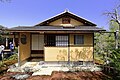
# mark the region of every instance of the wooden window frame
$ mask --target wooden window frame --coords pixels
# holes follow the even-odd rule
[[[56,35],[56,39],[55,43],[56,41],[56,46],[68,46],[68,36],[66,35]]]
[[[69,36],[67,35],[56,34],[58,35],[47,34],[49,35],[45,35],[45,40],[44,38],[45,42],[44,40],[45,44],[45,46],[48,47],[67,47],[69,43]],[[64,39],[65,37],[63,36],[67,36],[66,39]],[[64,44],[65,43],[67,44]]]
[[[55,35],[45,35],[45,40],[44,43],[45,41],[45,46],[55,46]]]
[[[83,45],[84,43],[84,35],[74,35],[74,45]],[[78,41],[80,42],[77,42]]]

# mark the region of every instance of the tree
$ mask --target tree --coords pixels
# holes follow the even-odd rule
[[[99,52],[100,52],[100,55],[104,55],[103,59],[104,61],[108,61],[108,63],[103,65],[106,65],[113,68],[115,70],[115,74],[112,76],[116,79],[114,80],[119,80],[120,78],[120,49],[117,49],[115,46],[116,41],[117,39],[119,44],[120,42],[120,33],[116,34],[115,33],[118,29],[120,32],[120,11],[119,13],[120,6],[117,7],[117,8],[112,11],[114,12],[108,12],[103,14],[105,14],[110,18],[109,21],[110,25],[109,23],[110,28],[109,26],[109,32],[107,33],[108,32],[103,33],[99,34],[101,33],[98,33],[95,35],[96,41],[95,40],[96,44],[95,46],[96,50],[95,49],[96,53]],[[117,71],[117,75],[116,73]]]
[[[110,63],[108,65],[113,68],[114,72],[113,74],[112,72],[113,78],[115,80],[120,80],[120,49],[116,49],[112,51],[109,58]]]
[[[110,18],[109,23],[110,21],[110,29],[109,27],[110,31],[113,31],[120,30],[120,11],[119,13],[120,9],[120,4],[115,10],[114,8],[112,12],[103,13],[105,14]]]
[[[94,43],[95,45],[94,46],[95,50],[94,48],[94,53],[95,59],[101,61],[99,62],[104,62],[104,64],[106,64],[109,53],[110,53],[112,52],[110,51],[115,49],[115,40],[114,33],[109,32],[111,33],[102,32],[100,33],[95,33],[95,35],[94,40],[95,38]]]
[[[120,9],[120,5],[115,9],[114,8],[113,12],[109,12],[108,15],[110,18],[110,31],[114,31],[115,32],[116,31],[115,37],[116,39],[116,49],[118,49],[120,42],[120,32],[119,34],[120,30],[120,11],[119,13]]]
[[[0,35],[1,35],[5,27],[1,25],[0,26]]]
[[[2,37],[2,34],[7,34],[6,30],[7,28],[1,25],[0,26],[0,44],[6,43],[5,42],[5,38]]]
[[[120,12],[119,8],[120,10],[120,4],[116,9],[112,10],[114,11],[112,12],[103,13],[106,15],[110,18],[109,21],[110,24],[108,25],[110,26],[109,29],[110,32],[108,34],[107,32],[101,33],[95,33],[95,42],[94,40],[95,44],[95,52],[94,50],[95,54],[94,55],[100,58],[101,61],[101,59],[105,61],[109,58],[108,57],[109,53],[112,53],[110,52],[116,48],[118,48],[118,43],[120,43],[120,34],[116,34],[114,33],[118,30],[120,30],[120,15],[119,10]]]

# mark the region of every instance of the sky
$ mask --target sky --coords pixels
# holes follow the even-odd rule
[[[6,27],[10,28],[18,26],[32,26],[39,23],[40,22],[45,20],[62,12],[66,9],[67,9],[71,12],[80,16],[96,24],[97,24],[98,27],[104,27],[104,29],[108,30],[109,25],[108,22],[108,18],[105,14],[104,16],[103,13],[108,12],[110,12],[119,4],[120,0],[12,0],[9,2],[0,2],[0,25],[2,25]]]

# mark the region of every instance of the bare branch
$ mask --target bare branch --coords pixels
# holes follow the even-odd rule
[[[119,18],[120,18],[119,14],[118,9],[114,9],[114,11],[113,12],[109,12],[103,13],[103,14],[108,16],[113,19],[119,22]]]

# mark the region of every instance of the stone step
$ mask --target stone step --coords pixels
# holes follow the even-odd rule
[[[44,54],[31,54],[31,57],[44,57]]]
[[[38,62],[43,61],[43,59],[32,59],[31,62]]]
[[[31,57],[29,60],[29,61],[34,62],[44,61],[44,58],[42,57]]]

